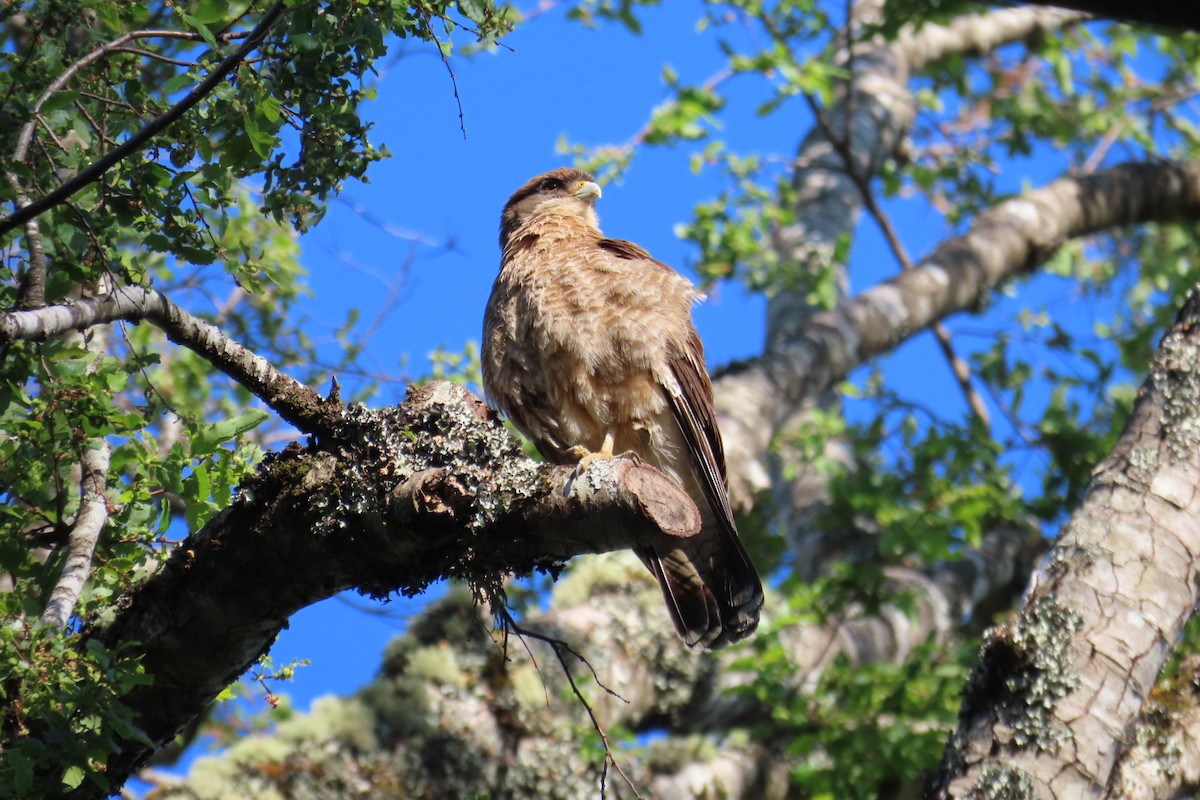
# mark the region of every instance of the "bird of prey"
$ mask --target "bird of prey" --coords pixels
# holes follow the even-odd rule
[[[702,528],[695,536],[670,540],[636,551],[659,583],[675,627],[687,645],[715,649],[749,635],[757,625],[764,597],[758,575],[739,539],[728,497],[723,451],[701,342],[691,319],[691,305],[702,297],[685,278],[632,242],[607,238],[600,231],[594,205],[602,192],[590,174],[564,167],[533,178],[512,195],[503,209],[500,228],[501,264],[485,313],[482,358],[484,388],[489,399],[521,430],[550,462],[565,464],[632,453],[681,483],[701,512]]]

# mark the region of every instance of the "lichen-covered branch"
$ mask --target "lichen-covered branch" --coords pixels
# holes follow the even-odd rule
[[[325,441],[271,455],[256,476],[244,484],[231,505],[185,542],[150,580],[127,596],[115,618],[87,633],[108,647],[131,646],[153,682],[124,697],[141,729],[157,744],[165,743],[268,649],[291,615],[301,608],[349,587],[378,597],[396,591],[414,595],[439,578],[456,578],[495,593],[507,573],[555,568],[573,554],[644,545],[657,537],[689,535],[699,528],[698,512],[679,485],[645,466],[624,461],[597,462],[584,471],[533,463],[481,402],[460,386],[435,382],[414,393],[402,406],[377,412],[350,406]],[[137,741],[122,741],[121,751],[106,765],[106,775],[117,784],[143,761],[153,749]],[[657,638],[675,641],[665,622]]]
[[[1000,782],[1027,787],[1031,796],[1060,799],[1106,795],[1123,749],[1113,743],[1125,742],[1200,596],[1200,401],[1200,293],[1193,292],[1163,341],[1127,425],[1107,458],[1098,466],[1084,501],[1063,530],[1046,566],[1040,570],[1017,619],[988,633],[979,664],[967,686],[958,729],[946,750],[935,798],[983,797]]]

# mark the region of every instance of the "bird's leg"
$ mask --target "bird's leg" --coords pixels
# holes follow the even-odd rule
[[[578,458],[578,472],[583,472],[596,459],[612,459],[616,457],[613,452],[614,444],[614,434],[611,430],[606,432],[600,450],[595,452],[588,450],[585,446],[579,445],[571,448],[572,455]]]

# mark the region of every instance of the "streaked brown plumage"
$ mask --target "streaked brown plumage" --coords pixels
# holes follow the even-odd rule
[[[660,584],[675,626],[687,644],[713,649],[745,637],[755,629],[764,598],[758,576],[738,537],[726,489],[724,457],[701,343],[691,320],[691,305],[701,297],[687,280],[631,242],[605,238],[600,231],[593,204],[601,192],[589,174],[576,169],[559,169],[534,178],[511,196],[502,213],[500,240],[503,260],[485,313],[482,361],[486,395],[554,463],[572,463],[585,453],[609,456],[630,451],[682,483],[701,511],[702,529],[696,536],[641,549],[638,553]]]

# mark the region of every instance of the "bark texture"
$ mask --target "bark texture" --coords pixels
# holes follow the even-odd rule
[[[982,647],[981,660],[968,685],[958,729],[948,748],[935,797],[947,798],[987,797],[999,786],[1021,786],[1032,797],[1061,799],[1105,796],[1143,706],[1200,596],[1200,424],[1200,294],[1193,293],[1163,342],[1126,427],[1109,456],[1096,468],[1089,490],[1033,584],[1017,620],[989,632]]]

